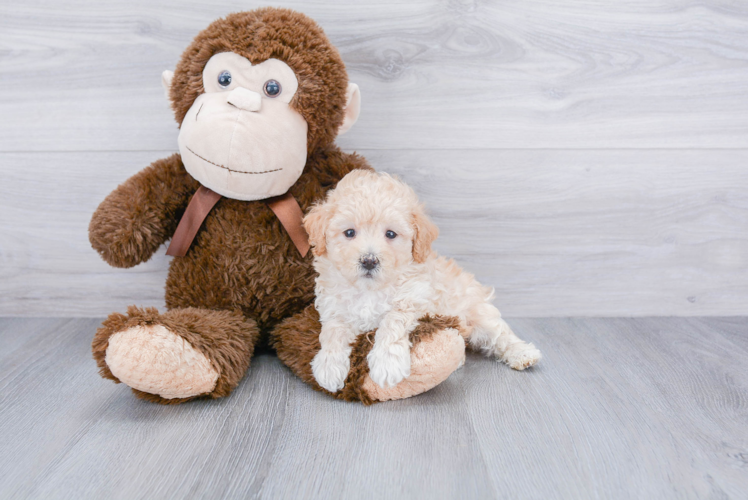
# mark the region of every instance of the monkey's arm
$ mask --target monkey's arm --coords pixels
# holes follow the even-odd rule
[[[192,195],[200,185],[185,170],[178,153],[167,158],[159,160],[130,178],[107,196],[94,213],[89,226],[89,239],[93,247],[107,263],[115,267],[131,267],[148,260],[158,248],[162,244],[172,236],[181,217]]]

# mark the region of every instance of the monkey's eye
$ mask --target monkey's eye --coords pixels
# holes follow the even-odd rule
[[[345,238],[351,238],[355,237],[356,233],[357,232],[353,229],[346,229],[343,234],[347,237]]]
[[[225,88],[229,86],[231,84],[232,78],[231,74],[229,71],[225,70],[219,74],[218,79],[218,83],[221,87]]]
[[[272,79],[264,83],[263,89],[266,96],[273,98],[277,97],[282,92],[281,84],[277,81]]]
[[[397,237],[397,233],[391,230],[387,230],[385,234],[385,236],[389,239],[394,239]]]

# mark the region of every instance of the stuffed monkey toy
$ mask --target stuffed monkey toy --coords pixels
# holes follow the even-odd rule
[[[166,312],[129,306],[126,314],[112,313],[93,338],[92,351],[103,377],[128,385],[139,398],[172,405],[197,398],[216,398],[229,395],[247,371],[256,345],[265,343],[275,349],[280,360],[315,389],[323,391],[313,379],[310,362],[319,349],[319,319],[313,304],[314,274],[308,240],[301,224],[302,214],[352,169],[370,168],[363,157],[342,152],[333,141],[357,120],[360,106],[359,88],[349,81],[341,57],[315,22],[303,15],[286,9],[265,8],[230,15],[211,24],[192,41],[173,72],[164,72],[163,78],[180,130],[178,138],[179,153],[155,162],[115,189],[96,209],[88,229],[92,246],[111,266],[127,268],[148,260],[161,245],[170,240],[167,254],[173,255],[165,288]],[[464,360],[464,344],[451,317],[424,317],[412,335],[411,376],[394,387],[379,387],[369,378],[366,362],[372,331],[357,338],[350,359],[350,371],[344,387],[332,396],[365,403],[408,397],[425,391],[445,380]]]

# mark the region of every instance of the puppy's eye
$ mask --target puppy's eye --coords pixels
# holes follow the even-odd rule
[[[356,233],[357,232],[353,229],[348,229],[344,231],[344,235],[348,238],[352,238],[355,237]]]
[[[397,233],[393,232],[395,231],[388,230],[387,232],[386,230],[385,236],[389,239],[394,239],[397,237]]]
[[[231,84],[232,78],[231,74],[229,71],[225,70],[219,74],[218,79],[218,83],[221,87],[225,88],[229,86]]]

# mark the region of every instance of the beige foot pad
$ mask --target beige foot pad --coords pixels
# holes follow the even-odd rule
[[[411,375],[394,387],[383,388],[378,385],[367,375],[363,384],[363,389],[369,394],[372,399],[382,401],[407,398],[424,392],[436,386],[448,378],[451,373],[464,364],[465,360],[465,344],[463,338],[456,329],[449,328],[433,335],[431,339],[422,341],[411,350]]]
[[[105,361],[112,374],[125,384],[140,391],[161,396],[166,399],[186,398],[208,393],[214,389],[219,375],[206,357],[181,337],[171,332],[162,325],[145,325],[133,327],[115,334],[109,338]]]

